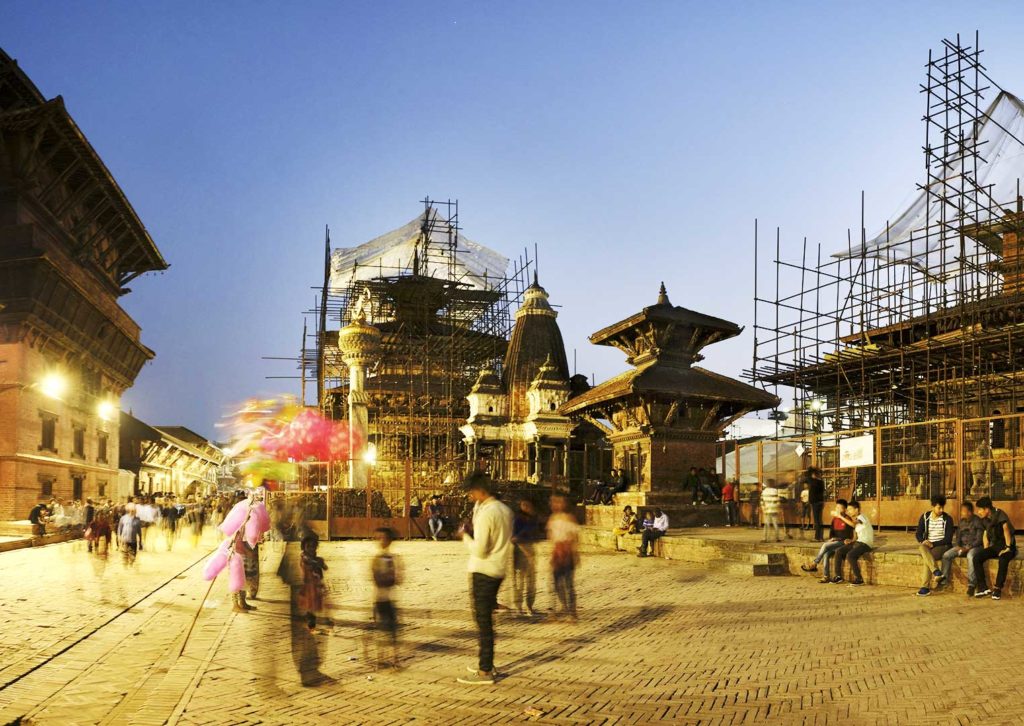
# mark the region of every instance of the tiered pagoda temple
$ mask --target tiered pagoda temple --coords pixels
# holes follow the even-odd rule
[[[625,353],[633,369],[614,377],[568,400],[559,410],[561,414],[602,427],[613,448],[613,467],[626,470],[631,489],[643,493],[678,492],[689,467],[704,467],[714,471],[715,443],[729,424],[749,412],[778,406],[779,398],[760,389],[693,365],[703,359],[700,351],[707,346],[738,335],[743,329],[731,322],[671,304],[663,283],[656,303],[619,322],[598,331],[588,338],[593,344],[613,346]]]

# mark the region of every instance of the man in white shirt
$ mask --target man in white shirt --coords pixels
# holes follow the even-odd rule
[[[847,504],[846,516],[854,523],[854,539],[849,539],[836,551],[835,559],[837,576],[832,581],[836,584],[843,582],[843,564],[844,560],[849,564],[851,575],[850,585],[865,585],[859,566],[859,558],[871,551],[874,545],[874,537],[873,528],[867,516],[861,513],[860,502],[852,501]]]
[[[769,542],[769,528],[774,527],[775,541],[781,541],[779,526],[779,516],[781,508],[781,491],[776,487],[774,479],[768,479],[761,490],[760,502],[763,518],[763,542]]]
[[[642,543],[639,549],[638,557],[648,557],[648,549],[653,555],[654,542],[666,533],[669,526],[669,521],[667,515],[660,509],[655,509],[655,519],[652,527],[644,529],[642,536]]]
[[[513,517],[511,510],[493,496],[493,485],[486,473],[478,472],[467,477],[464,488],[474,504],[472,519],[472,532],[463,532],[463,539],[470,553],[468,569],[471,574],[471,597],[474,617],[479,633],[479,659],[477,668],[469,667],[469,675],[458,677],[458,682],[466,684],[493,684],[495,680],[493,612],[497,607],[497,594],[507,571],[513,550],[511,541]]]

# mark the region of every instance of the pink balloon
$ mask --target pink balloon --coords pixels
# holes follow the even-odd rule
[[[227,553],[225,547],[220,547],[209,559],[204,569],[204,577],[207,581],[215,579],[227,564]]]
[[[222,533],[228,536],[235,534],[245,521],[248,504],[246,501],[236,503],[218,527]]]
[[[269,516],[263,503],[259,502],[252,509],[248,520],[246,523],[244,536],[245,540],[251,547],[255,547],[262,535],[269,531],[270,525]]]

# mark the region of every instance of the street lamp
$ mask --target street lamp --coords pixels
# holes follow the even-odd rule
[[[117,413],[117,407],[111,400],[101,400],[97,406],[97,414],[99,418],[105,421],[111,421]]]
[[[57,372],[50,372],[43,376],[38,383],[37,387],[46,396],[57,400],[61,400],[68,387],[67,379],[61,374]]]
[[[24,390],[35,389],[39,390],[46,396],[57,400],[61,400],[68,387],[67,379],[61,374],[57,372],[51,372],[46,374],[39,380],[29,384],[19,382],[13,383],[0,383],[0,391],[15,389]]]

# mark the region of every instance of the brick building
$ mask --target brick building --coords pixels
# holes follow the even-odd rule
[[[0,519],[24,519],[35,502],[47,497],[80,498],[109,495],[117,486],[119,451],[119,399],[154,353],[141,343],[139,326],[118,303],[131,281],[147,272],[166,269],[167,264],[107,168],[68,113],[60,96],[48,101],[12,59],[0,49]]]
[[[130,414],[121,412],[119,457],[121,469],[132,472],[135,477],[137,494],[171,493],[181,496],[210,493],[218,488],[221,467],[225,464],[226,456],[220,448],[199,434],[181,426],[150,426]]]

